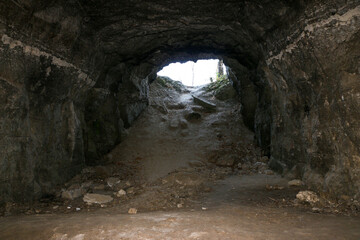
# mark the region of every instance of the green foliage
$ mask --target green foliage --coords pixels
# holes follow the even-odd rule
[[[208,92],[216,90],[220,88],[229,84],[230,82],[227,76],[227,75],[218,76],[220,75],[218,73],[218,75],[215,82],[213,82],[209,84],[205,87]]]

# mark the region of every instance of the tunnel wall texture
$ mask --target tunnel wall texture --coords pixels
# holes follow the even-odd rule
[[[122,140],[128,128],[147,105],[148,85],[155,77],[158,69],[172,61],[205,58],[211,56],[223,58],[241,100],[244,123],[254,131],[258,142],[265,154],[271,156],[271,166],[282,173],[295,172],[311,187],[335,196],[348,195],[360,198],[360,127],[358,121],[360,117],[360,1],[284,1],[228,1],[200,0],[195,2],[173,1],[64,1],[16,0],[0,2],[0,201],[29,201],[53,192],[53,187],[64,182],[80,171],[83,166],[105,163],[107,159],[102,157]]]

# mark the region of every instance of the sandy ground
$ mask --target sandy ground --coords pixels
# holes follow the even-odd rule
[[[129,239],[360,239],[360,217],[348,216],[331,211],[314,211],[313,206],[297,203],[295,197],[299,190],[304,190],[307,186],[288,187],[289,180],[274,174],[258,162],[264,160],[260,150],[253,143],[253,134],[243,125],[236,99],[221,102],[203,94],[199,89],[190,89],[194,92],[179,93],[171,89],[165,90],[155,83],[151,87],[150,105],[130,130],[127,139],[111,152],[107,157],[109,165],[91,169],[85,174],[75,177],[68,185],[91,180],[93,186],[100,186],[109,177],[118,177],[127,193],[125,197],[116,197],[112,194],[118,190],[107,186],[100,190],[90,187],[86,190],[111,195],[115,198],[111,203],[100,205],[88,205],[83,202],[81,197],[73,200],[56,199],[49,202],[27,207],[27,211],[0,218],[0,239]],[[200,94],[217,104],[217,111],[209,111],[194,103],[191,94]],[[137,208],[137,214],[127,214],[128,208]],[[230,157],[233,161],[231,166],[227,163]]]

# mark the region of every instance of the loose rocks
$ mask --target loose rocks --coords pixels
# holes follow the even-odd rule
[[[117,198],[118,197],[121,197],[126,195],[126,191],[122,189],[120,190],[116,193]]]
[[[297,199],[302,202],[306,202],[312,204],[319,202],[320,200],[316,193],[315,193],[311,191],[300,191],[296,196]]]
[[[83,199],[83,201],[89,203],[94,204],[92,203],[102,204],[107,203],[112,201],[114,199],[111,196],[99,194],[86,194]]]
[[[117,184],[120,183],[120,179],[119,178],[111,177],[106,179],[107,185],[111,188]]]
[[[289,181],[288,184],[289,187],[300,186],[304,185],[303,184],[303,182],[302,181],[298,179],[296,179]]]
[[[61,195],[61,197],[67,199],[72,200],[82,196],[84,192],[84,191],[80,185],[79,184],[75,184],[71,186],[68,189],[63,191]]]
[[[216,110],[216,105],[196,96],[192,95],[193,98],[195,103],[205,108],[205,109],[212,110]]]
[[[130,208],[128,211],[129,214],[137,214],[137,209],[135,208]]]

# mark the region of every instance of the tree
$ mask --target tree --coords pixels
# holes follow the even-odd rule
[[[217,68],[217,80],[222,79],[224,75],[223,60],[219,60]]]

